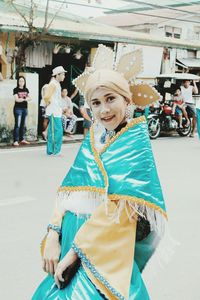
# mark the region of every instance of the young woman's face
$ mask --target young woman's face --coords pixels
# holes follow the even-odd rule
[[[24,78],[21,77],[21,79],[20,77],[18,82],[20,87],[23,87],[25,85],[25,81]]]
[[[99,88],[94,91],[94,92],[91,99],[91,107],[95,120],[96,120],[102,124],[107,130],[113,130],[118,127],[117,126],[125,121],[125,116],[126,108],[128,103],[123,96],[120,95],[107,88]]]

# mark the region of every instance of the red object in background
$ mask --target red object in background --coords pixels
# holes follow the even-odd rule
[[[166,115],[170,115],[172,112],[172,108],[169,106],[164,105],[163,110]]]

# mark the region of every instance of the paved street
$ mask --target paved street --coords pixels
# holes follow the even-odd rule
[[[50,217],[57,189],[76,154],[80,144],[63,144],[62,157],[47,157],[43,146],[30,148],[12,149],[0,149],[0,237],[0,264],[1,268],[0,277],[0,299],[30,300],[34,290],[44,276],[41,266],[39,247]],[[200,208],[199,178],[200,164],[200,143],[198,139],[182,138],[175,136],[173,137],[164,137],[152,142],[160,178],[167,204],[171,235],[179,245],[175,247],[175,252],[171,259],[166,265],[162,265],[158,271],[154,271],[155,264],[153,262],[151,269],[147,267],[144,278],[151,295],[152,300],[200,300],[199,283],[199,275],[200,257],[199,253],[200,243],[200,235],[198,230],[200,226],[199,212]]]

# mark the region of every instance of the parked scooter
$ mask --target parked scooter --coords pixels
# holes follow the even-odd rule
[[[142,116],[145,116],[146,118],[146,120],[149,114],[149,107],[141,108],[137,107],[136,109],[135,107],[134,114],[134,118]]]
[[[161,132],[168,132],[175,131],[181,136],[188,136],[191,131],[191,120],[188,126],[187,124],[187,120],[183,117],[182,124],[182,129],[179,125],[179,122],[178,115],[172,115],[172,110],[173,102],[171,99],[170,101],[166,101],[157,108],[153,109],[155,110],[149,114],[147,118],[148,127],[149,135],[151,139],[155,139],[159,136]]]

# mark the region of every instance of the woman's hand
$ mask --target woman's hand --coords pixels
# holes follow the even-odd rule
[[[43,270],[46,272],[52,274],[50,275],[54,275],[55,271],[57,267],[60,255],[61,249],[60,243],[59,241],[59,237],[57,232],[53,230],[49,230],[49,232],[47,236],[44,252],[43,261]]]
[[[57,286],[60,288],[60,282],[63,282],[64,280],[64,278],[62,276],[63,273],[66,269],[68,267],[78,259],[78,257],[76,253],[75,253],[73,249],[70,249],[69,251],[59,263],[58,262],[57,268],[55,272],[54,278]]]
[[[25,99],[25,101],[29,102],[29,101],[33,100],[29,97],[31,96],[27,96]]]

